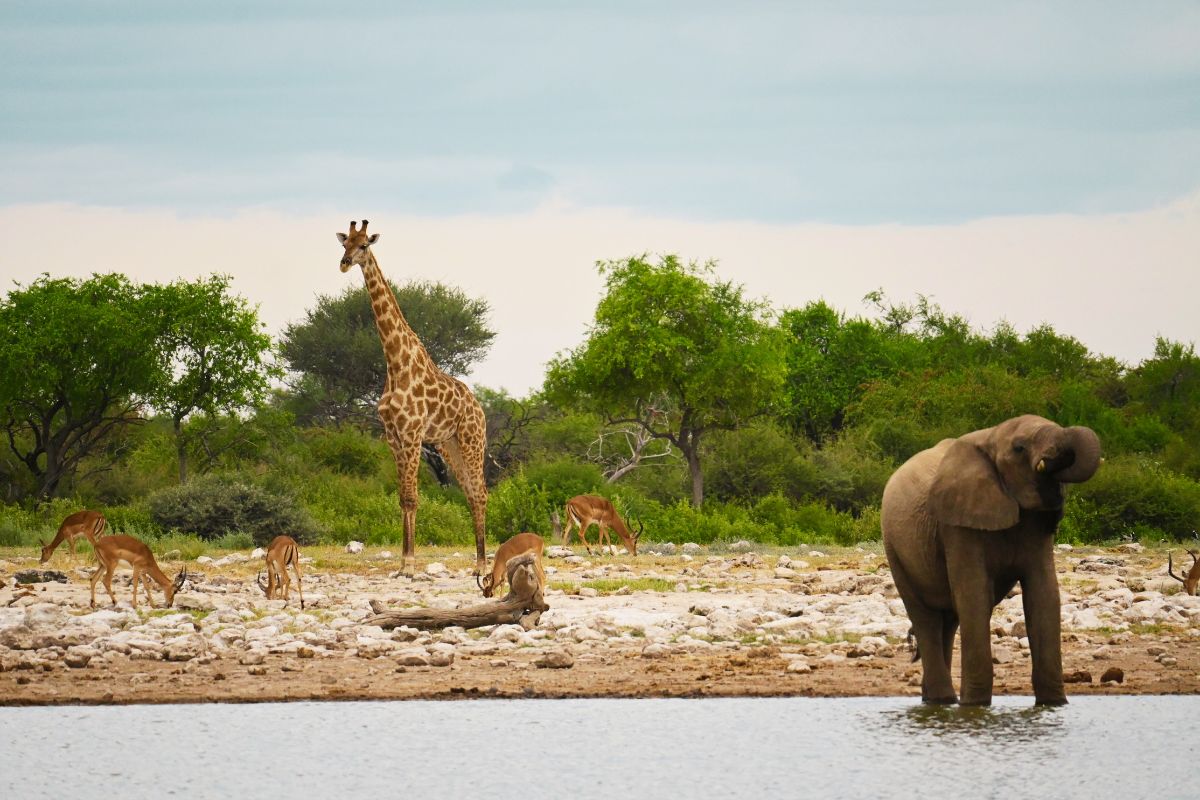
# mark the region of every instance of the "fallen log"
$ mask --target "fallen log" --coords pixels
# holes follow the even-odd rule
[[[535,626],[543,612],[550,608],[544,601],[544,589],[539,580],[535,566],[536,554],[526,553],[508,561],[506,572],[510,591],[504,598],[453,609],[420,608],[399,610],[389,610],[373,599],[370,604],[375,614],[363,621],[368,625],[375,625],[388,629],[404,626],[420,629],[438,629],[453,626],[471,628],[502,624],[521,624],[527,631]]]

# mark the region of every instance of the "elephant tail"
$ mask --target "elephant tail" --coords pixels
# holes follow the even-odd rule
[[[907,645],[912,649],[913,653],[911,661],[915,662],[920,660],[920,656],[919,645],[914,634],[914,628],[910,628],[907,633],[906,638]]]

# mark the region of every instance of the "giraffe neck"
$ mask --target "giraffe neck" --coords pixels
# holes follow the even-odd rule
[[[388,374],[394,377],[422,366],[434,366],[424,347],[405,319],[393,294],[384,277],[372,252],[368,250],[368,261],[361,266],[386,361]]]

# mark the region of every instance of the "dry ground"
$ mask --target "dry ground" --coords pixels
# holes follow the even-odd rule
[[[268,655],[262,664],[242,665],[239,651],[214,649],[207,657],[181,662],[120,658],[73,669],[53,658],[0,672],[0,705],[197,702],[504,697],[874,696],[919,695],[919,669],[898,637],[874,656],[843,658],[858,637],[834,635],[804,642],[750,635],[724,646],[651,658],[643,655],[644,640],[627,637],[566,647],[574,653],[573,667],[558,669],[535,666],[545,650],[528,645],[482,655],[459,651],[449,666],[400,666],[390,657]],[[633,580],[647,572],[667,581],[692,582],[685,598],[742,599],[748,593],[795,594],[798,601],[815,603],[828,596],[845,596],[846,579],[875,574],[881,561],[878,547],[859,549],[821,548],[829,554],[815,558],[793,549],[786,553],[809,562],[795,577],[779,578],[773,570],[781,550],[762,555],[765,563],[743,569],[725,566],[736,556],[723,554],[708,579],[682,571],[705,563],[707,551],[684,563],[679,556],[597,557],[580,566],[552,560],[551,584],[572,591],[598,577]],[[1064,630],[1064,671],[1087,671],[1091,680],[1068,685],[1068,694],[1163,694],[1200,692],[1200,638],[1194,617],[1187,624],[1136,623],[1125,629]],[[388,575],[395,565],[371,552],[353,557],[330,549],[310,548],[309,594],[325,596],[329,614],[366,604],[363,581],[394,603],[414,584]],[[1059,554],[1063,592],[1080,599],[1121,585],[1152,594],[1174,588],[1161,577],[1166,552],[1121,553],[1123,575],[1080,572],[1071,568],[1080,556],[1117,553],[1092,549]],[[87,583],[74,571],[87,563],[61,555],[50,565],[70,573],[72,584],[40,586],[34,597],[18,600],[14,607],[44,601],[59,602],[78,615],[87,612]],[[657,603],[678,593],[679,589],[584,597],[551,592],[549,604],[577,615],[598,604],[630,608]],[[421,587],[452,586],[443,593],[473,602],[473,581],[464,575],[472,560],[448,551],[425,550],[418,568],[436,559],[450,567],[450,577]],[[1013,661],[996,665],[996,694],[1030,695],[1028,659],[1018,652]],[[13,599],[13,571],[36,566],[36,558],[12,550],[0,552],[0,608]],[[197,568],[208,579],[252,580],[257,563]],[[1102,672],[1114,666],[1124,671],[1124,683],[1099,683]],[[811,672],[788,672],[787,665],[802,655]],[[118,586],[118,598],[127,599],[128,586]]]

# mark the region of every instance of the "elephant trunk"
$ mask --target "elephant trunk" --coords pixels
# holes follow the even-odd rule
[[[1089,428],[1081,426],[1073,426],[1063,430],[1060,452],[1073,454],[1074,458],[1061,469],[1056,470],[1052,473],[1058,481],[1066,483],[1081,483],[1091,479],[1101,463],[1101,445],[1098,436]]]

